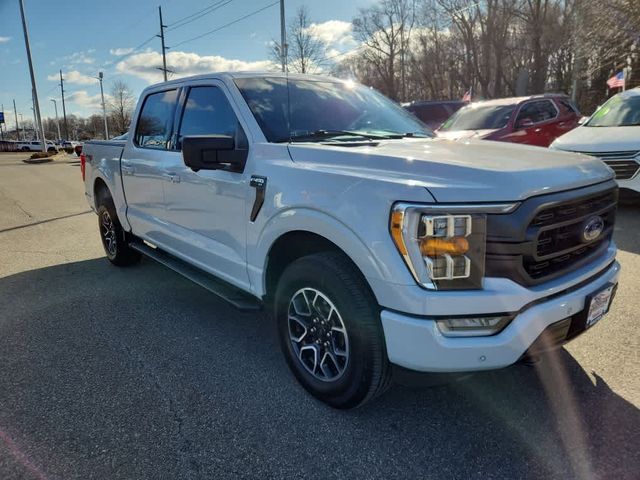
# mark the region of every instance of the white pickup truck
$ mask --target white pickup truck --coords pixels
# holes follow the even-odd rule
[[[309,392],[334,407],[349,408],[361,405],[386,389],[395,372],[466,372],[505,367],[572,339],[596,323],[607,311],[615,292],[620,268],[612,239],[618,194],[612,171],[599,160],[576,154],[494,142],[437,140],[424,125],[374,90],[350,82],[315,76],[243,73],[220,73],[181,79],[152,86],[142,92],[126,141],[87,141],[81,163],[88,202],[97,211],[101,238],[109,261],[118,266],[134,265],[144,253],[245,310],[266,307],[274,316],[282,351],[294,375]]]

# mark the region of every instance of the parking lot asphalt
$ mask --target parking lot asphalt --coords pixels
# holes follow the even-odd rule
[[[240,312],[201,288],[147,259],[133,268],[115,269],[103,257],[94,214],[88,213],[76,157],[66,156],[48,164],[25,165],[20,155],[0,154],[0,479],[175,479],[230,478],[637,479],[640,471],[640,336],[638,332],[640,304],[640,201],[620,207],[616,234],[623,270],[618,294],[610,314],[591,330],[533,367],[521,365],[476,375],[455,383],[426,389],[397,386],[372,403],[352,411],[335,411],[313,399],[296,383],[282,359],[271,320],[266,315]]]

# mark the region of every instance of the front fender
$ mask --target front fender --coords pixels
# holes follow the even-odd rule
[[[298,231],[309,232],[320,236],[332,242],[350,258],[366,278],[381,280],[394,278],[395,283],[400,283],[404,280],[410,285],[413,281],[392,244],[390,237],[387,242],[375,237],[365,236],[368,232],[359,235],[354,229],[327,213],[307,207],[299,207],[282,210],[268,220],[252,242],[249,238],[248,253],[248,269],[251,283],[257,296],[263,296],[266,292],[265,276],[269,250],[279,237],[291,232]],[[382,282],[369,282],[375,295],[379,297],[374,287]],[[363,238],[372,238],[368,244]],[[383,233],[388,237],[388,232]],[[389,251],[390,246],[394,251]]]

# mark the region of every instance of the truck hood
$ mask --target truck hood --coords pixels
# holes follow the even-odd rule
[[[384,141],[376,144],[355,146],[311,143],[290,144],[289,149],[292,160],[303,167],[338,174],[398,183],[412,187],[421,186],[427,189],[438,202],[479,202],[520,201],[532,196],[583,187],[613,178],[613,173],[604,163],[596,159],[578,154],[553,151],[541,148],[478,140],[453,141],[442,139],[407,139]]]
[[[640,151],[640,126],[606,127],[595,127],[581,126],[571,131],[560,137],[553,143],[552,148],[571,151],[599,153],[600,152],[627,151]]]

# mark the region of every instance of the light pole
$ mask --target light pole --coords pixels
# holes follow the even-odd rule
[[[29,38],[24,8],[24,4],[23,0],[19,0],[25,43],[31,80],[34,105],[34,113],[36,118],[37,126],[41,138],[42,147],[42,151],[46,153],[47,149],[41,118],[36,86],[35,75],[32,61]]]
[[[286,36],[285,13],[285,7],[284,0],[280,0],[280,8],[281,38],[280,49],[282,68],[282,73],[286,72],[287,66],[287,49]]]
[[[103,72],[99,72],[98,77],[95,77],[100,81],[101,98],[104,124],[105,140],[109,139],[108,125],[107,120],[106,109],[104,97],[103,86]]]
[[[58,136],[58,141],[61,140],[61,134],[59,121],[57,107],[57,103],[55,99],[49,99],[53,102],[55,111],[56,123],[57,130]]]

